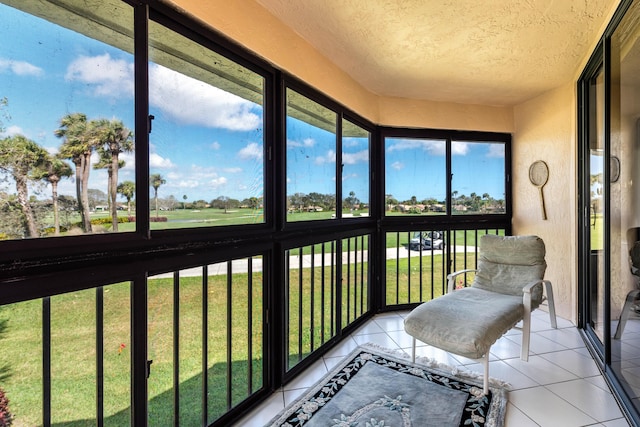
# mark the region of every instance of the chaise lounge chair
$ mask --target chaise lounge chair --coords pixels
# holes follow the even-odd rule
[[[412,357],[415,362],[416,339],[454,354],[473,359],[482,359],[484,366],[484,394],[488,392],[489,353],[492,345],[505,333],[522,321],[522,337],[521,360],[528,361],[531,319],[531,314],[546,298],[552,327],[557,328],[551,283],[543,278],[546,268],[544,243],[538,236],[509,236],[481,235],[477,269],[462,270],[448,275],[448,293],[418,306],[405,319],[405,331],[413,337]],[[459,274],[476,272],[472,286],[455,290],[455,279]]]

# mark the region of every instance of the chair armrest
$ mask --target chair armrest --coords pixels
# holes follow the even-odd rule
[[[477,272],[477,269],[463,269],[465,270],[460,270],[449,274],[448,276],[447,274],[447,280],[448,286],[447,293],[449,293],[455,291],[455,277],[462,274],[473,272]]]
[[[531,291],[533,287],[544,282],[543,280],[537,280],[535,281],[530,283],[523,287],[522,292],[523,290],[523,304],[526,310],[531,311]]]
[[[552,283],[548,280],[544,280],[540,279],[542,280],[537,280],[526,285],[523,289],[523,303],[526,306],[531,307],[531,291],[533,287],[539,284],[543,284],[543,293],[542,297],[541,302],[545,301],[548,298],[544,294],[545,287],[548,291]]]

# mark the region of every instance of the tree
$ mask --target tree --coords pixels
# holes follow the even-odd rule
[[[172,211],[176,210],[179,206],[179,203],[177,199],[174,195],[168,195],[170,196],[165,199],[159,199],[159,203],[168,210]]]
[[[53,133],[60,138],[64,139],[59,151],[59,157],[63,159],[70,159],[75,166],[76,192],[78,204],[78,209],[81,216],[81,224],[84,232],[91,232],[92,228],[90,220],[90,216],[88,194],[88,184],[90,169],[90,158],[94,148],[99,144],[98,136],[87,121],[86,115],[82,113],[73,113],[64,116],[60,122],[60,127]]]
[[[54,235],[58,236],[60,232],[59,209],[58,184],[61,179],[70,177],[73,173],[71,166],[63,160],[53,156],[49,155],[45,159],[43,164],[36,173],[35,176],[38,179],[43,180],[51,184],[52,190],[52,200],[54,220]]]
[[[193,202],[193,204],[192,204],[195,209],[205,209],[207,206],[208,205],[206,201],[201,199]]]
[[[117,186],[117,193],[121,194],[127,200],[127,204],[128,216],[131,216],[131,201],[135,194],[135,182],[127,180],[123,182]]]
[[[150,186],[153,187],[154,191],[154,197],[156,214],[156,218],[158,218],[158,199],[157,195],[159,187],[162,185],[166,184],[166,180],[160,175],[162,174],[152,174],[150,177]]]
[[[247,204],[251,209],[255,209],[259,208],[260,204],[260,202],[258,198],[256,197],[251,197],[247,200]]]
[[[219,209],[224,209],[224,210],[226,214],[229,206],[229,198],[226,196],[219,196],[211,203],[212,207]]]
[[[354,209],[355,205],[359,204],[360,202],[358,198],[356,196],[354,191],[350,191],[349,193],[349,197],[345,198],[344,203],[345,201],[345,207],[347,207],[351,209]]]
[[[119,155],[124,152],[128,153],[133,152],[134,148],[133,133],[119,120],[110,120],[102,119],[97,121],[93,121],[92,125],[99,136],[100,142],[98,149],[100,156],[100,161],[94,166],[102,168],[106,168],[108,172],[108,199],[112,220],[112,227],[113,231],[118,231],[117,203],[116,205],[118,178],[118,169],[124,166],[124,161],[119,160]]]
[[[99,189],[91,189],[91,188],[87,190],[88,198],[89,203],[88,204],[90,211],[96,210],[98,206],[102,207],[107,204],[108,200],[107,194],[103,191]]]
[[[28,180],[34,179],[33,175],[35,171],[43,165],[48,155],[47,151],[35,142],[21,135],[17,135],[0,140],[0,169],[12,176],[16,184],[16,188],[18,200],[24,219],[25,229],[27,237],[38,237],[39,233],[37,228],[34,214],[29,200],[28,191]]]
[[[188,198],[186,194],[184,195],[183,196],[183,210],[185,209],[185,205]]]

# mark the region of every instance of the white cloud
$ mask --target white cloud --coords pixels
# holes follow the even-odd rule
[[[217,142],[213,142],[210,147],[211,147],[211,149],[215,150],[219,150],[221,148],[221,144],[220,143],[216,141]]]
[[[186,178],[180,173],[171,172],[167,174],[167,182],[170,187],[181,189],[204,189],[208,190],[213,189],[217,189],[226,185],[228,181],[226,177],[220,175],[214,167],[204,167],[192,164],[187,173],[188,174]],[[230,167],[230,173],[238,172]]]
[[[342,159],[344,164],[348,164],[365,163],[369,161],[369,153],[366,149],[361,151],[353,153],[343,153]]]
[[[467,154],[469,149],[469,143],[467,142],[455,141],[452,144],[452,155],[461,155],[463,156]]]
[[[120,169],[120,171],[135,170],[135,153],[121,153],[119,156],[119,160],[123,160],[125,163],[124,167]]]
[[[336,159],[336,154],[334,150],[330,150],[323,156],[319,156],[315,158],[315,164],[320,165],[322,165],[328,163],[335,163]]]
[[[446,145],[444,141],[438,140],[429,140],[407,139],[403,139],[390,146],[387,151],[390,152],[396,151],[413,150],[420,149],[429,152],[430,155],[445,155]]]
[[[250,110],[254,104],[237,96],[205,83],[156,64],[152,64],[149,69],[150,75],[150,102],[151,106],[160,110],[169,118],[180,124],[194,125],[240,131],[248,131],[257,129],[261,127],[261,118]]]
[[[492,158],[504,158],[505,154],[505,144],[495,143],[495,144],[491,144],[490,143],[488,152],[487,157]]]
[[[212,177],[216,179],[219,175],[215,167],[204,167],[193,164],[191,166],[191,170],[189,174],[190,176],[194,177],[199,180],[207,179]]]
[[[355,179],[359,177],[359,175],[355,173],[351,173],[353,174],[343,175],[342,180],[342,181],[346,181],[351,179]]]
[[[20,127],[16,125],[13,125],[6,128],[4,133],[1,135],[8,137],[18,135],[25,135],[25,134],[24,130]]]
[[[217,189],[226,185],[227,183],[227,179],[224,177],[221,177],[213,179],[210,182],[210,184],[213,189]]]
[[[69,81],[77,81],[89,85],[93,90],[95,96],[100,96],[114,99],[118,99],[123,97],[132,98],[134,94],[134,68],[133,64],[122,59],[112,59],[109,53],[91,57],[85,56],[81,56],[71,62],[67,68],[65,79]]]
[[[205,83],[156,64],[151,64],[149,71],[150,75],[150,106],[161,110],[166,118],[180,124],[243,131],[255,130],[261,127],[261,118],[250,110],[254,104],[237,96]],[[134,93],[134,63],[121,59],[114,59],[108,54],[89,57],[80,56],[68,65],[66,76],[67,80],[88,84],[93,90],[94,95],[110,98],[132,98]],[[215,149],[220,148],[217,142],[211,146]]]
[[[59,147],[55,146],[51,146],[47,147],[44,147],[47,152],[51,155],[56,155],[59,151]]]
[[[44,74],[44,70],[41,68],[27,62],[0,58],[0,71],[8,70],[13,73],[17,75],[24,76],[28,75],[33,76],[39,76]]]
[[[94,151],[91,153],[90,162],[90,163],[93,169],[93,165],[97,164],[99,162],[100,158],[98,152]]]
[[[305,138],[304,140],[300,141],[292,140],[288,140],[287,143],[287,148],[302,147],[312,147],[314,146],[316,142],[314,139],[310,138]]]
[[[181,188],[196,188],[200,186],[199,182],[196,180],[182,180],[177,183],[177,185],[173,185],[176,187]]]
[[[230,167],[228,168],[223,168],[223,171],[227,173],[241,173],[243,169],[238,167]]]
[[[263,158],[263,150],[262,146],[254,142],[252,142],[246,146],[241,149],[238,153],[239,158],[245,160],[255,159],[259,160]]]
[[[171,160],[167,158],[164,158],[156,153],[150,153],[149,158],[149,164],[151,168],[172,168],[176,166],[171,162]]]
[[[343,146],[346,147],[356,147],[361,145],[362,143],[362,138],[344,138],[343,141]]]
[[[404,164],[402,162],[396,161],[391,164],[391,167],[396,170],[400,170],[404,168]]]

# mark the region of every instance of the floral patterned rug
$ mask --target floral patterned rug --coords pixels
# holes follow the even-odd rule
[[[389,427],[430,426],[445,427],[450,426],[503,427],[507,400],[506,383],[490,378],[490,391],[486,396],[482,394],[482,376],[475,373],[460,371],[420,357],[415,364],[403,353],[388,350],[369,344],[357,348],[303,396],[286,408],[266,425],[273,427],[311,426],[334,427]]]

